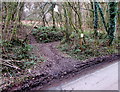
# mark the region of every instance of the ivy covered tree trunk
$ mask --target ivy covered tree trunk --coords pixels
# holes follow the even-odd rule
[[[109,7],[109,23],[108,36],[109,38],[108,45],[111,45],[114,39],[115,35],[116,27],[117,17],[117,13],[118,7],[117,6],[117,2],[110,2],[108,3]]]
[[[94,15],[94,4],[91,0],[90,2],[91,4],[91,8],[92,10],[90,14],[91,22],[91,24],[90,25],[94,23],[94,17],[93,19]],[[93,29],[93,24],[92,26],[89,27]]]
[[[98,30],[98,17],[97,6],[97,2],[94,2],[94,34],[96,38],[98,35],[97,28]]]
[[[120,1],[118,4],[118,37],[120,37]]]

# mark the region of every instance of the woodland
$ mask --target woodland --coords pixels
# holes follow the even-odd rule
[[[0,80],[0,89],[6,90],[7,89],[14,89],[18,87],[22,82],[28,83],[28,80],[32,80],[35,84],[31,83],[28,87],[33,88],[37,85],[40,85],[37,80],[35,83],[34,81],[41,77],[46,78],[47,75],[52,75],[59,79],[61,76],[65,76],[71,72],[64,72],[67,74],[62,75],[61,71],[66,71],[73,68],[69,66],[74,65],[76,61],[81,63],[88,60],[88,65],[94,65],[98,63],[89,62],[90,59],[94,60],[99,63],[109,61],[108,56],[112,60],[119,58],[120,60],[120,2],[94,2],[90,0],[90,2],[31,2],[0,2],[0,43],[0,55],[1,53],[0,62],[0,73],[1,71]],[[25,86],[25,87],[20,89],[25,90],[29,88]],[[103,56],[104,60],[101,60]],[[52,81],[52,77],[50,77]]]

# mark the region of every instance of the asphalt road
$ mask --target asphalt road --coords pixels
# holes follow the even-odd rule
[[[118,90],[118,62],[114,63],[108,66],[101,69],[97,70],[94,72],[81,77],[71,81],[66,82],[61,84],[47,89],[48,90]]]

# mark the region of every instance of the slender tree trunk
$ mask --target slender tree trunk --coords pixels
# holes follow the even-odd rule
[[[55,5],[56,4],[52,3],[52,14],[53,24],[53,28],[54,30],[56,26],[55,25],[55,18],[54,11]]]
[[[69,39],[69,25],[68,25],[68,16],[67,16],[67,10],[65,6],[66,6],[66,4],[63,5],[63,9],[64,9],[64,18],[65,18],[65,24],[64,24],[64,28],[65,28],[64,35],[65,35],[65,39],[63,43],[65,42],[69,42],[70,39]],[[66,2],[65,2],[66,3]]]
[[[45,16],[43,11],[43,16],[42,21],[43,25],[41,26],[45,27]]]
[[[81,12],[80,6],[80,2],[78,2],[78,18],[79,28],[81,31],[82,32],[83,32],[82,27],[82,18],[81,14],[80,10]]]
[[[98,31],[97,33],[98,25],[98,17],[97,6],[97,2],[94,2],[94,31],[95,39],[98,35]]]
[[[108,34],[107,26],[105,20],[103,11],[99,3],[97,1],[97,6],[100,13],[103,24],[106,31]]]

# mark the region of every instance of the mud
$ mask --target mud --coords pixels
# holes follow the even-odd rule
[[[82,72],[87,71],[95,67],[97,67],[103,64],[109,63],[116,62],[116,60],[120,60],[120,54],[116,54],[105,56],[93,58],[83,61],[81,61],[75,60],[70,57],[67,57],[57,49],[55,48],[58,44],[59,46],[59,42],[55,42],[42,44],[37,43],[33,36],[30,36],[30,44],[37,48],[35,48],[33,49],[33,53],[39,56],[44,56],[42,57],[46,58],[46,62],[38,64],[38,66],[34,69],[31,71],[34,76],[29,80],[27,80],[21,83],[13,85],[12,87],[7,87],[6,89],[2,90],[3,92],[6,91],[6,92],[9,91],[9,92],[14,91],[23,91],[38,90],[42,90],[47,86],[51,85],[57,82],[59,82],[65,79],[69,79],[71,76],[75,76],[82,73]]]

